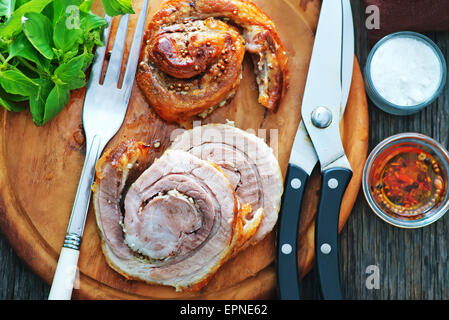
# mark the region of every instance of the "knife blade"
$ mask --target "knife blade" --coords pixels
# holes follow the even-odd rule
[[[342,54],[343,6],[342,1],[324,0],[319,21],[303,99],[302,114],[305,126],[317,153],[322,173],[322,186],[316,219],[315,240],[315,246],[316,262],[322,297],[326,299],[343,299],[339,272],[338,243],[338,227],[340,207],[343,195],[352,176],[352,171],[344,150],[340,135],[339,122],[335,119],[340,119],[342,95]]]
[[[277,268],[278,288],[280,298],[291,300],[300,298],[300,289],[297,258],[297,238],[299,227],[300,211],[303,196],[307,181],[315,166],[318,161],[318,157],[302,120],[301,121],[294,140],[285,181],[286,185],[280,215],[278,238]],[[353,65],[354,59],[354,35],[352,14],[349,0],[343,0],[343,26],[342,71],[341,84],[342,88],[341,117],[343,116],[346,107],[352,80]]]

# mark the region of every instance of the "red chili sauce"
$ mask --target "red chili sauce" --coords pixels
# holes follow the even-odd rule
[[[427,212],[439,204],[444,196],[446,187],[446,182],[443,173],[437,160],[429,153],[415,147],[408,146],[404,146],[394,149],[391,153],[379,158],[374,165],[371,183],[371,190],[375,200],[380,207],[387,213],[396,217],[400,217],[412,220],[420,218]]]

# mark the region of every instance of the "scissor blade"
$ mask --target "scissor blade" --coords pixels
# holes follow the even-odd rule
[[[301,168],[310,176],[315,166],[318,161],[318,157],[305,127],[303,121],[301,121],[297,130],[292,149],[290,157],[289,163],[296,165]]]
[[[308,74],[302,106],[302,115],[305,126],[311,139],[323,170],[329,165],[338,159],[344,157],[345,155],[341,140],[339,127],[341,100],[342,33],[342,5],[341,1],[329,0],[324,0],[322,6]],[[326,128],[317,128],[312,122],[312,115],[317,107],[323,107],[327,109],[331,116],[332,121]]]
[[[342,91],[342,100],[340,117],[342,118],[345,111],[349,95],[352,79],[354,59],[354,29],[352,12],[350,2],[350,0],[343,0],[343,34],[342,57],[342,75],[341,79]],[[298,166],[310,175],[318,161],[318,157],[303,121],[301,121],[295,137],[289,162]]]
[[[354,28],[352,12],[350,0],[342,0],[343,12],[343,34],[342,57],[342,81],[341,79],[342,87],[342,94],[341,117],[342,117],[344,113],[347,103],[349,95],[352,79],[354,63]]]

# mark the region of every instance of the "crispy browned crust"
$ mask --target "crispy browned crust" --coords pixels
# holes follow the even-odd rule
[[[139,175],[148,164],[149,153],[150,147],[142,142],[137,142],[133,140],[129,140],[123,142],[116,146],[107,150],[99,160],[96,165],[96,178],[93,188],[94,196],[94,200],[99,189],[99,185],[105,177],[105,171],[111,174],[120,176],[132,174],[135,170]],[[209,268],[207,274],[186,286],[177,286],[176,289],[183,291],[199,291],[211,280],[220,267],[242,250],[247,240],[251,238],[256,231],[262,219],[262,215],[248,223],[245,218],[251,211],[251,205],[239,205],[237,198],[234,196],[234,209],[230,240],[223,249],[220,260]],[[114,255],[113,250],[108,244],[107,240],[101,225],[99,217],[100,213],[95,200],[94,207],[97,218],[97,225],[101,236],[102,244],[102,251],[109,266],[118,273],[129,280],[136,280],[145,282],[151,284],[159,284],[159,282],[151,281],[147,279],[133,275],[128,272],[115,263],[111,254]],[[225,173],[216,164],[210,163],[213,166],[225,176]],[[112,166],[113,170],[105,170],[106,166]],[[136,162],[139,162],[139,168],[135,169]],[[233,188],[229,181],[229,189]]]
[[[127,140],[129,141],[124,141],[115,147],[107,150],[104,153],[97,162],[95,168],[96,173],[96,177],[95,184],[99,183],[99,182],[103,177],[103,169],[106,164],[111,164],[119,170],[125,170],[129,162],[133,162],[136,160],[140,160],[146,163],[147,156],[150,146],[145,144],[142,142],[138,142],[134,140]]]
[[[273,23],[255,4],[246,0],[167,0],[150,21],[145,37],[136,79],[148,102],[165,121],[182,123],[194,116],[215,107],[223,105],[233,97],[240,82],[242,64],[245,50],[252,54],[259,87],[259,102],[272,111],[276,111],[287,85],[287,56]],[[244,45],[250,40],[251,46]]]

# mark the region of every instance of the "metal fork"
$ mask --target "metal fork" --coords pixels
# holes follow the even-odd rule
[[[91,187],[95,173],[95,165],[99,158],[104,147],[117,132],[123,123],[134,81],[148,8],[148,0],[145,0],[143,4],[135,31],[133,41],[128,60],[122,87],[118,89],[118,85],[128,29],[129,15],[122,16],[120,21],[103,84],[100,81],[111,25],[112,17],[105,16],[109,26],[104,32],[104,39],[105,45],[97,48],[90,78],[87,87],[83,110],[83,123],[86,139],[86,155],[67,231],[50,291],[49,300],[70,300],[75,280],[79,255],[79,251],[91,195]]]

